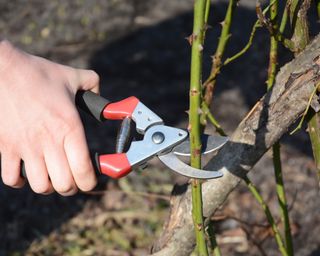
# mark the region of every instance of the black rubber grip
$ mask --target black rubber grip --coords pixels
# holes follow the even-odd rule
[[[23,178],[27,178],[25,167],[25,165],[23,161],[21,159],[20,167],[21,171],[20,174]]]
[[[95,154],[95,159],[93,160],[96,160],[92,162],[95,172],[97,176],[101,174],[100,168],[99,157],[98,153]],[[21,160],[20,167],[20,176],[26,179],[27,179],[27,177],[24,161]]]
[[[102,116],[102,113],[107,104],[111,103],[110,102],[104,98],[90,91],[78,91],[76,95],[76,99],[75,100],[78,107],[86,112],[91,115],[99,121],[102,121],[106,119]]]

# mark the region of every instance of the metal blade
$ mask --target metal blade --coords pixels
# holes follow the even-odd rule
[[[213,152],[219,149],[228,141],[228,137],[218,136],[204,134],[201,136],[202,146],[202,152],[201,152],[203,155],[206,154]],[[174,147],[172,151],[175,154],[179,156],[190,156],[190,141],[189,137],[181,143]]]
[[[176,155],[172,153],[168,153],[168,154],[158,156],[161,161],[169,168],[177,173],[187,177],[201,179],[211,179],[218,178],[223,176],[223,173],[219,171],[212,171],[200,170],[192,167],[186,164],[179,159],[178,159]]]

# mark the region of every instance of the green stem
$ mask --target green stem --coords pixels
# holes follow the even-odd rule
[[[320,0],[315,0],[316,8],[318,19],[319,21],[320,17]]]
[[[222,24],[222,28],[220,36],[218,41],[218,45],[215,53],[213,57],[213,62],[210,75],[204,84],[205,93],[204,96],[204,103],[208,106],[210,106],[212,100],[213,92],[216,82],[216,78],[217,76],[220,72],[222,65],[222,57],[225,51],[226,46],[229,39],[231,35],[230,34],[230,29],[232,21],[233,16],[233,12],[235,8],[238,1],[239,0],[229,0],[229,2],[227,10],[224,21],[220,24]]]
[[[287,24],[288,18],[288,6],[287,3],[284,9],[280,25],[279,30],[281,34],[283,34],[285,30]]]
[[[232,56],[227,58],[224,62],[223,64],[224,66],[232,62],[238,58],[240,57],[247,52],[247,50],[251,47],[257,28],[261,27],[260,22],[257,20],[254,25],[250,34],[250,35],[249,39],[247,43],[239,52]]]
[[[204,21],[206,26],[208,24],[208,20],[210,12],[210,8],[211,2],[210,0],[206,0],[206,4],[205,15]]]
[[[207,2],[208,0],[195,0],[194,7],[194,16],[193,25],[191,57],[190,91],[189,130],[190,128],[191,166],[197,168],[201,169],[201,143],[200,136],[201,130],[199,110],[200,110],[202,98],[201,92],[202,78],[202,58],[205,27],[205,19]],[[201,256],[208,256],[208,251],[205,238],[202,203],[202,195],[201,182],[193,178],[192,183],[192,214],[194,223],[196,240],[196,253]]]
[[[288,207],[283,179],[281,162],[280,151],[280,145],[281,144],[277,143],[273,145],[273,161],[275,174],[276,186],[277,196],[279,204],[281,216],[281,220],[284,225],[284,230],[287,252],[289,256],[294,255],[293,245],[291,231],[289,215],[288,211]]]
[[[213,251],[213,255],[217,256],[221,256],[221,252],[219,247],[218,246],[215,235],[214,224],[213,226],[213,221],[210,221],[207,228],[207,231],[211,245],[212,251]]]
[[[267,220],[271,227],[276,241],[280,252],[282,256],[288,256],[287,252],[280,234],[279,230],[275,221],[268,206],[265,202],[262,197],[259,193],[256,187],[247,176],[243,179],[246,183],[246,184],[251,192],[258,202],[262,207],[265,213]]]
[[[278,52],[278,43],[277,39],[273,36],[271,36],[270,38],[270,42],[269,61],[268,75],[267,84],[267,90],[270,90],[274,83],[277,70]],[[272,25],[275,30],[277,30],[277,21],[278,5],[278,1],[276,1],[271,7],[270,14],[270,18]]]
[[[312,99],[316,93],[319,89],[320,85],[320,83],[318,83],[313,90],[310,96],[308,101],[307,106],[297,126],[294,130],[290,132],[290,135],[294,134],[294,133],[300,129],[301,129],[303,122],[305,119],[307,115],[310,108]]]
[[[213,125],[218,133],[222,136],[226,136],[226,134],[221,126],[210,111],[207,105],[206,104],[202,104],[202,109],[203,113],[209,120]],[[205,123],[202,119],[201,122],[202,124]],[[203,116],[202,114],[201,119]]]
[[[288,212],[286,196],[285,191],[285,187],[283,181],[282,167],[281,163],[280,148],[280,143],[278,142],[272,146],[273,154],[273,162],[275,175],[277,196],[279,204],[281,219],[284,227],[286,250],[289,256],[293,255],[293,246],[291,232],[289,216]],[[267,89],[269,91],[275,83],[275,79],[277,71],[278,49],[278,42],[275,37],[271,36],[270,41],[269,66],[268,72]],[[271,22],[275,30],[277,30],[278,0],[271,6],[270,17]],[[279,31],[283,30],[286,24],[284,23],[283,18],[281,23],[282,27]]]
[[[294,44],[294,53],[297,54],[303,50],[309,42],[310,41],[309,34],[309,28],[307,18],[307,12],[310,6],[310,4],[311,0],[302,0],[304,1],[296,0],[292,0],[289,10],[290,21],[292,29],[293,34],[291,40]]]
[[[257,20],[253,26],[250,35],[249,39],[247,43],[239,52],[232,56],[228,58],[224,61],[223,66],[224,66],[235,60],[240,57],[247,52],[247,50],[251,47],[256,31],[261,25],[259,20]],[[275,0],[274,0],[264,9],[262,13],[265,14],[267,13]]]
[[[312,116],[310,120],[309,121],[309,127],[308,127],[310,139],[312,143],[311,143],[315,162],[317,171],[318,183],[320,188],[320,129],[317,128],[320,126],[320,117],[318,113],[312,113]]]

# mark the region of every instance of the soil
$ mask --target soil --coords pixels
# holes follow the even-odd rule
[[[101,76],[101,95],[117,101],[133,94],[163,118],[168,125],[187,128],[190,47],[185,39],[192,31],[192,0],[148,0],[108,0],[38,1],[11,0],[0,2],[0,28],[3,36],[25,51],[71,66],[94,69]],[[0,184],[0,256],[11,255],[148,255],[153,241],[160,234],[164,220],[168,214],[170,192],[175,182],[186,182],[183,178],[173,174],[156,160],[151,160],[148,169],[136,171],[117,182],[101,176],[96,190],[91,193],[82,193],[66,198],[56,194],[45,196],[34,194],[27,186],[19,191]],[[282,137],[282,163],[292,225],[296,256],[320,255],[320,236],[319,187],[307,133],[302,130],[291,136]],[[213,113],[225,129],[230,134],[252,106],[265,93],[268,53],[268,36],[264,29],[259,29],[251,47],[244,57],[225,67],[219,77],[212,108]],[[218,241],[223,255],[280,255],[263,212],[244,184],[240,185],[232,194],[213,219]],[[232,34],[226,56],[230,56],[239,51],[246,43],[256,18],[254,1],[241,0],[237,9],[232,29]],[[119,123],[111,122],[100,124],[81,113],[91,152],[112,153]],[[269,151],[255,167],[251,175],[278,220],[280,220],[274,182],[272,156]],[[212,5],[204,53],[204,76],[208,75],[213,54],[226,8],[226,1],[215,1]],[[293,57],[281,49],[280,66]],[[209,126],[208,133],[215,130]]]

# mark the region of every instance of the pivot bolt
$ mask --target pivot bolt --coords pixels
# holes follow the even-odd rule
[[[160,144],[164,141],[165,137],[163,133],[161,132],[155,132],[152,136],[152,141],[156,144]]]

